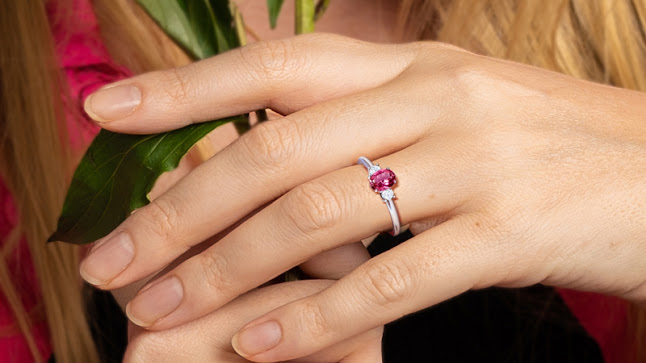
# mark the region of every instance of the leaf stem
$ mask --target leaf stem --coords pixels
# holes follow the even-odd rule
[[[246,24],[244,24],[245,29],[246,33],[256,40],[257,41],[262,41],[262,37],[256,33],[253,29]]]
[[[236,4],[234,2],[230,2],[231,11],[233,16],[234,22],[234,26],[238,40],[241,46],[247,45],[246,31],[246,27],[240,11]]]
[[[295,34],[301,34],[314,32],[315,27],[314,24],[315,8],[316,8],[314,0],[295,0]]]

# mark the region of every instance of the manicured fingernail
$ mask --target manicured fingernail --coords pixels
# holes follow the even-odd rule
[[[83,261],[80,267],[80,271],[83,278],[90,283],[94,285],[102,285],[109,282],[126,268],[130,263],[134,256],[134,246],[130,237],[126,232],[119,232],[109,240],[101,244],[90,252],[89,256]]]
[[[172,276],[155,283],[151,286],[143,289],[126,307],[126,313],[132,322],[143,327],[147,327],[174,311],[178,307],[182,300],[183,296],[183,288],[179,278]]]
[[[280,325],[275,321],[269,321],[242,330],[235,335],[232,340],[232,345],[237,353],[244,357],[249,357],[266,351],[278,345],[282,337],[282,330]]]
[[[125,85],[120,85],[99,90],[89,96],[86,100],[84,106],[85,110],[90,117],[97,121],[103,122],[107,122],[124,118],[133,112],[141,102],[142,94],[138,87],[130,84]]]

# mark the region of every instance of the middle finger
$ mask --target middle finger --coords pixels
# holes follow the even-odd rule
[[[401,127],[401,117],[416,121],[419,111],[412,107],[402,109],[383,101],[385,89],[374,89],[362,93],[316,105],[281,119],[261,124],[190,173],[169,190],[146,206],[139,209],[112,232],[98,242],[81,266],[81,272],[86,280],[104,289],[114,289],[136,281],[162,268],[193,246],[220,232],[261,206],[296,186],[314,178],[352,163],[357,154],[364,153],[372,157],[379,157],[406,147],[420,137],[420,127],[412,123],[407,127]]]
[[[369,189],[366,170],[360,166],[352,166],[330,173],[297,187],[252,217],[204,252],[188,260],[150,286],[142,290],[128,305],[127,312],[132,321],[139,325],[154,329],[165,329],[191,320],[218,308],[239,295],[322,252],[360,239],[392,226],[389,214],[381,198]],[[394,190],[402,224],[434,215],[448,213],[459,205],[466,194],[457,192],[462,189],[458,183],[441,182],[454,179],[447,170],[444,175],[436,174],[431,178],[424,174],[426,170],[446,170],[432,162],[443,163],[447,156],[436,155],[422,159],[420,149],[427,149],[429,145],[417,144],[379,161],[383,167],[392,165],[394,171],[402,176]]]

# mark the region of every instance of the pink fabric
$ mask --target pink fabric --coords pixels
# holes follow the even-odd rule
[[[114,64],[108,54],[99,35],[97,23],[88,0],[72,0],[73,12],[69,23],[60,23],[51,25],[59,62],[65,73],[71,97],[65,100],[66,114],[66,124],[72,148],[76,151],[83,151],[99,131],[99,127],[84,116],[82,109],[84,99],[97,88],[128,76],[129,72],[125,69]],[[33,319],[33,332],[43,359],[47,360],[52,352],[39,289],[32,261],[24,238],[8,260],[9,268],[20,291],[22,303]],[[15,325],[14,318],[4,296],[0,294],[0,362],[28,362],[32,361],[26,342]],[[4,243],[10,230],[14,227],[18,219],[14,203],[4,183],[0,179],[0,243]],[[57,12],[64,9],[56,9],[56,2],[51,2],[48,11],[50,19],[59,18],[65,20],[65,16],[57,17]]]
[[[101,86],[130,76],[130,72],[126,69],[117,65],[113,62],[104,46],[99,33],[97,22],[89,1],[85,0],[73,0],[74,12],[72,19],[73,24],[53,24],[53,35],[60,64],[66,74],[71,97],[66,104],[67,118],[67,126],[73,148],[85,149],[99,131],[99,127],[87,117],[83,111],[83,102],[88,95]],[[50,14],[54,14],[58,9],[51,9]]]
[[[66,102],[66,123],[73,149],[80,150],[85,149],[100,129],[84,115],[82,109],[83,100],[92,92],[101,86],[129,76],[129,71],[113,63],[101,41],[95,17],[88,0],[73,0],[73,24],[55,24],[52,29],[59,61],[66,75],[71,97]],[[596,294],[560,289],[558,291],[584,327],[599,344],[608,363],[626,362],[621,359],[621,354],[625,349],[626,311],[626,303],[616,298],[607,297]],[[43,359],[47,359],[51,353],[51,348],[46,323],[43,318],[38,285],[29,252],[23,240],[10,257],[9,266],[20,289],[22,302],[34,321],[33,332]],[[32,361],[25,341],[15,326],[14,319],[4,296],[0,296],[0,362],[27,362]],[[14,203],[6,187],[0,179],[0,242],[4,243],[9,232],[17,222],[17,217]],[[56,2],[52,2],[52,7],[48,9],[51,19],[57,13]]]

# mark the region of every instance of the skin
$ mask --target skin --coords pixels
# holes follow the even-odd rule
[[[252,291],[240,297],[223,307],[201,318],[173,329],[161,331],[150,331],[137,327],[131,330],[128,348],[123,362],[133,363],[142,362],[249,362],[234,351],[231,345],[231,337],[248,321],[285,304],[318,292],[330,285],[332,280],[309,280],[281,284]],[[377,328],[317,353],[293,361],[302,363],[319,362],[335,362],[348,363],[381,362],[381,328]]]
[[[323,252],[389,229],[392,224],[383,202],[368,187],[365,169],[355,164],[361,154],[397,173],[396,202],[403,224],[414,222],[415,238],[364,263],[332,285],[316,293],[284,305],[250,322],[232,340],[237,352],[252,361],[267,362],[304,357],[400,317],[472,289],[494,286],[525,286],[538,283],[616,295],[641,304],[645,298],[646,206],[646,95],[596,84],[523,65],[479,56],[451,46],[428,42],[399,45],[379,45],[331,35],[310,35],[279,41],[258,43],[180,69],[151,73],[117,83],[118,87],[138,87],[142,101],[119,119],[111,119],[99,92],[88,99],[87,110],[107,130],[132,133],[160,132],[197,122],[267,107],[287,116],[260,125],[198,167],[148,206],[143,207],[97,244],[80,269],[87,280],[106,290],[121,287],[157,271],[197,244],[226,229],[259,207],[259,211],[211,246],[166,273],[131,301],[127,310],[132,321],[153,331],[171,328],[209,314],[276,275]],[[265,323],[278,325],[279,339],[261,328]],[[163,314],[155,302],[165,301]]]
[[[253,292],[249,298],[237,299],[229,303],[227,313],[209,314],[177,329],[156,332],[144,330],[133,324],[129,324],[129,347],[124,361],[173,361],[194,360],[199,353],[201,361],[247,361],[235,354],[231,345],[231,338],[242,325],[259,315],[258,311],[268,312],[272,301],[285,301],[297,292],[294,288],[276,287],[272,290],[262,289],[260,293]],[[397,2],[374,0],[349,0],[342,2],[333,2],[322,18],[317,21],[317,30],[329,31],[369,41],[385,42],[404,41],[402,37],[394,35]],[[339,279],[369,258],[363,243],[369,243],[374,236],[363,241],[339,247],[320,254],[301,264],[300,268],[313,279]],[[297,361],[336,362],[380,362],[382,326]],[[293,17],[282,15],[275,29],[269,29],[266,2],[238,0],[237,4],[253,34],[248,37],[248,41],[279,39],[293,35]],[[168,270],[216,242],[228,230],[190,249],[163,270],[125,286],[111,291],[120,305],[125,310],[126,305],[147,282],[154,281]],[[164,174],[159,178],[149,196],[153,200],[164,193],[201,163],[203,158],[194,150],[190,151],[175,170]],[[216,129],[208,135],[211,150],[218,152],[239,137],[232,124]],[[304,297],[306,293],[318,292],[314,287],[330,282],[309,281],[296,286],[302,290],[298,296]],[[181,341],[193,345],[190,358],[184,349],[176,349]],[[293,2],[285,2],[281,14],[294,14]],[[269,118],[274,119],[282,116],[269,112]],[[232,310],[246,313],[231,314]],[[221,329],[224,325],[235,329]],[[219,329],[208,329],[216,325]]]
[[[249,362],[244,358],[236,353],[232,345],[231,339],[236,332],[248,322],[278,307],[316,293],[331,285],[333,281],[324,278],[340,278],[370,258],[362,244],[352,244],[328,252],[329,256],[317,256],[313,261],[325,261],[325,264],[310,264],[306,270],[311,274],[322,279],[282,283],[254,290],[237,298],[218,310],[175,328],[158,331],[149,331],[129,322],[128,347],[123,359],[124,363],[151,362],[182,362],[186,361],[213,362]],[[381,362],[381,339],[384,328],[380,326],[310,355],[294,360],[302,363],[339,362],[344,363]],[[192,250],[189,254],[195,254],[214,243],[217,237],[206,241]],[[182,256],[166,269],[172,269],[173,265],[182,262],[187,256]]]

